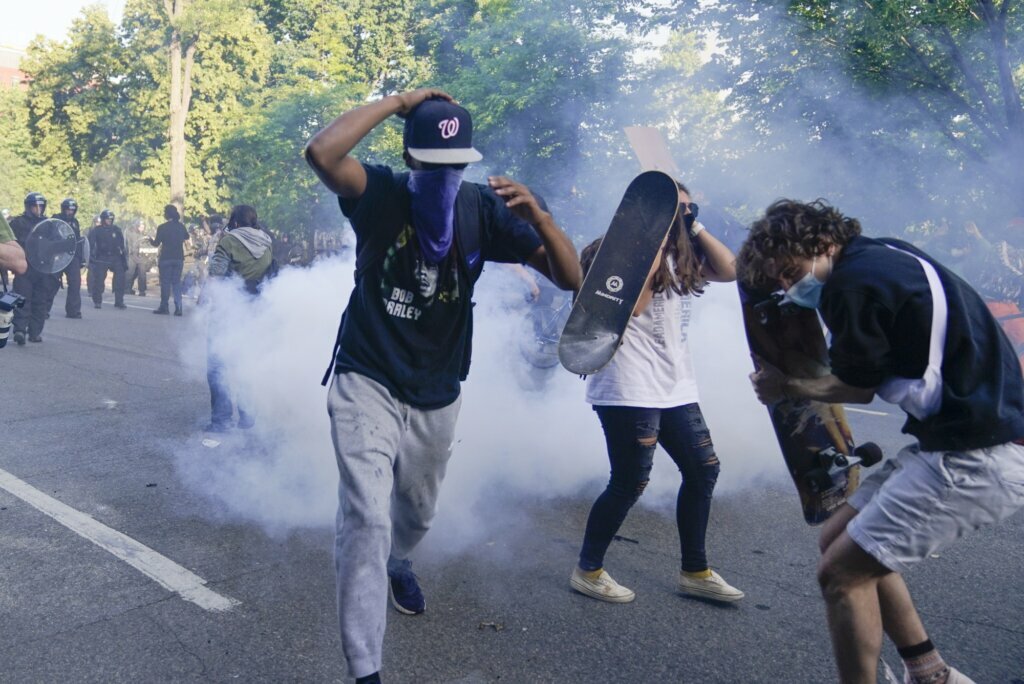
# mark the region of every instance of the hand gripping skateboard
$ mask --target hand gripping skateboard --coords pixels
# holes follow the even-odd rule
[[[881,449],[874,443],[855,444],[842,405],[802,399],[785,399],[767,407],[788,470],[799,494],[806,523],[813,525],[822,523],[846,501],[859,485],[861,466],[870,467],[882,459]],[[776,367],[786,375],[801,378],[821,377],[830,373],[826,343],[816,311],[781,302],[782,295],[778,293],[753,292],[740,285],[740,294],[747,340],[757,368],[760,359]]]
[[[575,301],[559,341],[559,359],[564,367],[574,373],[583,375],[594,374],[610,361],[618,347],[655,259],[660,256],[660,248],[679,210],[678,190],[674,179],[659,171],[648,171],[637,176],[629,185],[619,205]]]

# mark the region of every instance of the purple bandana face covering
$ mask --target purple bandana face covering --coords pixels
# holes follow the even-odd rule
[[[429,263],[435,264],[441,261],[448,253],[451,247],[454,233],[454,204],[462,181],[463,171],[449,167],[433,170],[411,170],[407,186],[411,196],[412,222],[425,260]]]

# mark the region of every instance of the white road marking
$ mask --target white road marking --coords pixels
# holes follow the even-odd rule
[[[844,406],[844,409],[847,411],[869,415],[878,416],[889,416],[889,413],[857,408],[848,406]]]
[[[168,590],[208,611],[219,612],[227,611],[241,604],[238,600],[224,596],[206,588],[204,579],[146,546],[51,497],[0,468],[0,487],[127,563]]]

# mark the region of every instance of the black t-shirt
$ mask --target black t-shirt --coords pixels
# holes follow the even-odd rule
[[[338,199],[342,210],[351,223],[357,238],[357,253],[378,254],[360,274],[345,311],[336,360],[336,372],[356,372],[383,384],[397,398],[417,408],[439,408],[455,401],[468,368],[472,326],[472,287],[457,245],[460,228],[456,226],[456,241],[448,255],[437,265],[425,263],[411,220],[406,173],[394,173],[389,167],[364,165],[368,179],[365,192],[357,200]],[[533,227],[513,215],[498,196],[483,186],[471,186],[479,188],[479,213],[463,215],[479,217],[480,258],[490,261],[523,263],[542,244]]]
[[[184,256],[183,244],[189,240],[190,236],[186,228],[178,221],[172,220],[158,226],[155,238],[150,241],[155,246],[160,246],[159,261],[184,261]]]
[[[975,449],[1005,443],[1024,436],[1024,381],[1016,352],[978,294],[959,277],[913,246],[895,239],[877,240],[861,236],[853,239],[843,250],[824,286],[819,310],[832,335],[830,357],[833,373],[846,384],[873,389],[890,377],[921,378],[927,366],[932,314],[932,296],[920,262],[885,245],[891,244],[931,262],[938,273],[947,299],[948,318],[942,368],[942,404],[938,413],[921,422],[909,414],[902,431],[917,436],[923,449],[930,451]]]

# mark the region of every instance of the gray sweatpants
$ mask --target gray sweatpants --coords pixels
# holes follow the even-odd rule
[[[328,395],[328,408],[340,477],[335,552],[337,603],[342,646],[351,677],[361,677],[379,671],[388,602],[387,559],[404,560],[425,535],[434,516],[439,488],[451,453],[460,401],[434,411],[414,408],[394,398],[384,386],[355,372],[336,375]]]

